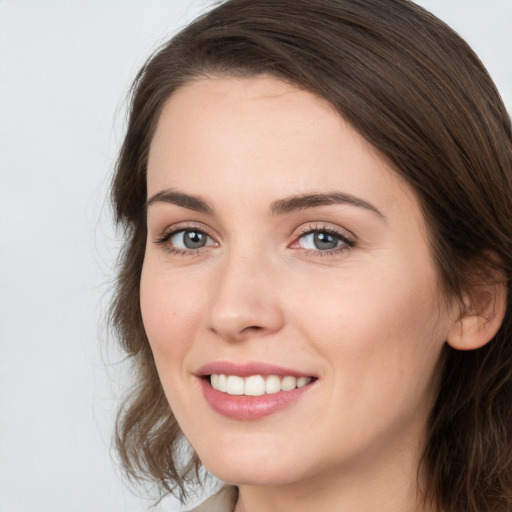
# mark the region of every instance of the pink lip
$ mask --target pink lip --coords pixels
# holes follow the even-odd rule
[[[292,369],[266,363],[252,362],[241,364],[224,361],[217,361],[203,365],[196,373],[197,376],[205,376],[213,374],[235,375],[245,377],[255,375],[269,376],[269,375],[303,377],[313,377],[313,375],[302,372]]]
[[[305,386],[289,391],[283,391],[273,394],[266,394],[259,396],[231,395],[219,391],[212,388],[209,381],[206,377],[213,374],[237,375],[243,377],[254,375],[266,376],[271,375],[284,376],[289,375],[297,377],[313,377],[302,372],[266,363],[255,363],[239,364],[220,361],[207,364],[201,367],[197,373],[203,394],[210,407],[218,413],[229,418],[239,420],[256,420],[270,415],[277,412],[298,401],[314,384],[316,380]]]

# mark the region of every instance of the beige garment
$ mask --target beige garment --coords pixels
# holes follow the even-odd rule
[[[235,507],[238,496],[238,489],[233,486],[225,485],[214,495],[209,498],[197,507],[188,512],[234,512]]]

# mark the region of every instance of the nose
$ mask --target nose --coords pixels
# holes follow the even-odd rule
[[[206,324],[209,330],[229,341],[237,341],[252,337],[265,336],[279,331],[283,326],[284,320],[279,301],[279,292],[276,280],[276,270],[272,270],[270,264],[261,257],[244,254],[238,256],[234,255],[219,264],[217,278],[211,291],[207,313]]]

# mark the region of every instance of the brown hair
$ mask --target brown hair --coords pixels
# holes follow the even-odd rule
[[[510,295],[512,259],[512,147],[510,119],[492,81],[477,57],[461,38],[437,18],[407,0],[228,0],[184,29],[150,58],[135,79],[128,128],[118,161],[112,192],[117,220],[124,228],[126,238],[111,316],[123,348],[133,358],[136,386],[118,416],[117,445],[122,461],[131,475],[155,480],[164,492],[178,492],[184,497],[186,478],[195,476],[200,463],[194,453],[180,463],[181,432],[163,393],[140,316],[139,285],[146,238],[146,169],[149,146],[164,103],[177,88],[199,76],[270,74],[327,98],[356,129],[387,158],[393,167],[415,190],[430,229],[432,251],[446,295],[460,297],[469,283],[468,270],[479,260],[482,270],[498,263],[500,274],[505,276]],[[444,512],[512,511],[512,310],[509,302],[504,321],[497,335],[481,349],[463,352],[447,348],[440,393],[431,415],[422,465],[426,475],[425,498]]]

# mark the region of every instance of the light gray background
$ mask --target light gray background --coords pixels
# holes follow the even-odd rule
[[[0,512],[108,512],[145,510],[149,502],[136,496],[124,485],[109,450],[113,421],[126,372],[115,349],[108,346],[103,322],[118,244],[111,223],[106,191],[124,127],[124,99],[133,76],[149,54],[174,31],[208,7],[210,0],[31,0],[0,0]],[[424,0],[420,2],[451,25],[470,42],[489,69],[512,112],[512,0]],[[174,500],[166,500],[157,510],[179,510]]]

